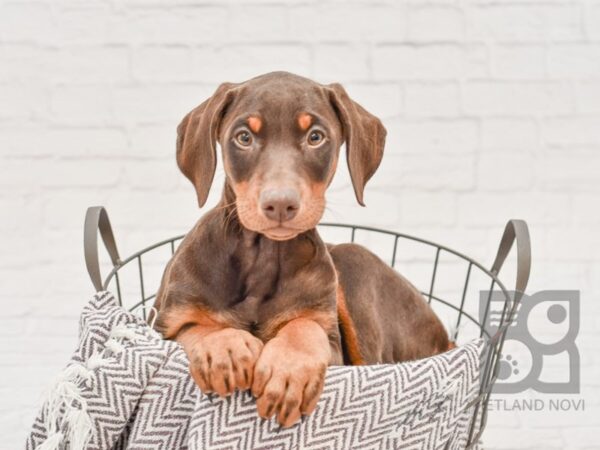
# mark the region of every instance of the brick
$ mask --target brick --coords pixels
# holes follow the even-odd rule
[[[7,435],[3,445],[7,448],[17,448],[23,445],[24,438],[31,430],[31,424],[32,424],[36,414],[38,413],[36,404],[36,408],[31,406],[24,413],[22,408],[8,412],[4,414],[0,415],[0,426],[4,430],[11,430]],[[9,401],[19,398],[17,392],[13,392],[9,398],[8,396]],[[37,390],[44,389],[40,382],[36,387]]]
[[[72,82],[71,84],[125,82],[130,80],[129,53],[127,48],[120,46],[74,46],[61,48],[50,67],[51,80],[56,83]]]
[[[311,65],[311,55],[309,50],[305,45],[287,44],[275,44],[253,45],[244,44],[228,46],[215,53],[215,59],[207,61],[201,60],[205,71],[207,71],[211,80],[223,81],[223,74],[236,74],[236,79],[230,81],[242,81],[272,71],[283,70],[306,76],[310,75]]]
[[[20,83],[16,84],[0,84],[0,119],[33,119],[41,117],[47,114],[48,104],[48,96],[46,91],[39,85],[28,86]]]
[[[134,44],[149,44],[153,43],[166,44],[183,44],[188,45],[196,43],[221,42],[227,37],[227,27],[223,25],[228,22],[227,8],[218,6],[200,5],[196,7],[185,6],[170,8],[168,14],[161,8],[141,8],[133,10],[127,14],[116,15],[110,24],[108,31],[112,40]]]
[[[0,210],[5,211],[2,221],[0,221],[0,229],[4,232],[13,233],[20,229],[24,229],[24,224],[29,224],[31,227],[42,222],[42,208],[39,201],[32,201],[26,196],[18,196],[14,195],[9,197],[0,197]]]
[[[186,114],[214,92],[214,88],[200,85],[170,83],[168,84],[153,84],[149,86],[138,85],[114,88],[112,94],[113,98],[112,105],[116,122],[122,124],[126,124],[131,126],[138,125],[165,123],[172,123],[175,127]]]
[[[496,46],[492,48],[492,74],[494,78],[507,79],[544,79],[546,70],[545,65],[545,50],[543,46],[537,46],[517,44],[507,45]]]
[[[562,262],[554,260],[548,261],[540,260],[536,265],[536,276],[532,278],[528,284],[528,290],[530,293],[551,289],[579,289],[583,291],[587,291],[586,287],[589,283],[586,272],[588,264],[584,262]]]
[[[77,265],[77,272],[83,276],[86,272],[80,264],[83,260],[81,237],[82,225],[87,207],[99,204],[96,200],[102,198],[93,193],[90,193],[88,205],[83,209],[79,209],[74,213],[65,217],[64,228],[59,229],[49,226],[45,227],[42,237],[44,243],[43,252],[32,250],[33,256],[28,263],[35,266],[36,276],[43,285],[44,291],[63,292],[67,289],[79,289],[79,296],[83,293],[87,293],[88,284],[85,291],[78,282],[78,277],[73,276],[73,267]],[[59,267],[49,265],[53,260],[65,262]],[[69,279],[69,283],[61,283],[61,279]],[[43,300],[38,296],[35,301],[39,303]],[[68,298],[64,298],[63,303],[67,303]],[[61,305],[56,305],[58,311]],[[40,312],[41,315],[48,312]],[[74,298],[79,297],[75,294]]]
[[[487,54],[485,48],[479,45],[462,47],[455,45],[436,45],[422,46],[396,45],[384,45],[375,47],[372,54],[373,73],[376,80],[388,80],[392,79],[411,80],[454,79],[458,77],[470,78],[484,76],[488,70]]]
[[[179,122],[175,121],[169,124],[143,125],[136,126],[130,131],[129,136],[131,144],[128,150],[127,155],[131,157],[156,158],[160,158],[171,159],[174,163],[175,157],[176,129]],[[182,119],[188,111],[182,109],[180,113]],[[198,99],[198,104],[203,100]]]
[[[573,197],[572,211],[574,223],[578,225],[600,225],[600,208],[597,206],[600,205],[600,193],[579,193]]]
[[[548,63],[548,71],[550,76],[555,77],[582,78],[597,77],[600,72],[600,46],[591,44],[583,45],[579,43],[575,44],[556,44],[549,47],[547,59]]]
[[[405,102],[406,114],[410,116],[423,117],[441,117],[456,116],[460,115],[460,94],[458,85],[455,83],[407,83],[405,86]]]
[[[532,225],[555,225],[567,223],[569,219],[568,196],[564,194],[553,193],[543,194],[530,192],[525,195],[521,189],[513,192],[499,193],[485,193],[479,192],[460,195],[458,202],[458,215],[460,223],[465,226],[496,226],[511,218],[521,218],[527,221]]]
[[[478,169],[478,179],[477,184],[480,189],[488,191],[516,191],[521,192],[529,190],[534,184],[536,180],[535,161],[531,155],[523,151],[521,154],[509,154],[505,155],[489,154],[484,154],[480,157]]]
[[[120,178],[123,163],[120,161],[86,159],[84,160],[75,159],[73,160],[54,160],[41,166],[46,169],[39,172],[39,182],[41,186],[50,187],[64,187],[68,188],[83,187],[116,186]]]
[[[106,190],[99,192],[95,190],[91,192],[72,189],[55,191],[51,195],[47,195],[40,210],[42,214],[44,224],[46,229],[51,230],[68,231],[79,230],[83,224],[84,214],[88,207],[95,205],[101,205],[107,202],[108,196]]]
[[[366,8],[359,4],[348,4],[341,8],[336,4],[322,3],[315,5],[292,7],[290,11],[290,29],[289,34],[296,40],[307,41],[384,41],[399,42],[403,41],[406,31],[406,11],[401,3],[385,5],[370,5]]]
[[[71,339],[76,338],[78,327],[78,317],[79,311],[73,311],[72,317],[61,317],[47,318],[41,317],[32,320],[32,328],[35,329],[35,334],[60,338],[64,336]]]
[[[190,228],[199,217],[197,213],[197,205],[193,189],[190,183],[188,193],[173,192],[175,193],[153,193],[154,202],[147,202],[148,194],[142,191],[130,191],[122,193],[111,192],[110,198],[106,201],[112,216],[119,218],[119,222],[125,226],[139,228],[142,222],[141,218],[151,218],[151,227],[171,228],[175,227],[180,229],[184,232]],[[162,205],[160,214],[156,214],[156,204]],[[219,190],[215,184],[215,192]],[[133,210],[131,205],[137,205]]]
[[[125,131],[117,128],[107,127],[90,128],[86,127],[66,127],[30,124],[20,127],[8,126],[4,128],[0,127],[0,146],[4,155],[17,159],[47,157],[56,156],[60,157],[107,156],[129,156],[127,135]]]
[[[286,6],[275,6],[275,4],[263,5],[250,4],[248,5],[238,5],[230,10],[227,19],[227,25],[230,30],[235,30],[225,39],[230,39],[236,41],[250,41],[254,42],[269,41],[279,41],[288,34],[289,26],[288,12]]]
[[[571,88],[568,83],[560,82],[506,82],[474,81],[466,83],[463,90],[463,99],[465,110],[469,113],[483,115],[513,115],[517,116],[530,115],[534,113],[545,114],[556,114],[573,112],[573,96]]]
[[[0,59],[2,62],[2,71],[0,71],[0,83],[9,82],[27,82],[31,86],[35,83],[40,83],[45,81],[50,63],[55,57],[57,50],[24,43],[22,44],[5,44],[0,47]]]
[[[22,315],[27,312],[36,311],[42,297],[45,293],[48,285],[51,281],[51,277],[44,273],[38,268],[40,254],[32,249],[32,245],[38,245],[38,249],[44,248],[45,242],[41,239],[34,238],[26,241],[24,239],[19,242],[12,242],[3,245],[4,258],[10,259],[10,267],[0,262],[3,284],[3,296],[6,300],[11,302],[7,310],[7,316]],[[26,308],[20,303],[23,298],[37,298]],[[45,262],[48,264],[55,261],[50,259]]]
[[[47,43],[49,37],[51,37],[57,32],[57,26],[56,21],[52,13],[51,5],[40,2],[12,2],[10,3],[3,3],[0,8],[0,41],[4,42],[19,43]]]
[[[370,224],[374,226],[388,227],[399,221],[399,207],[389,207],[396,204],[394,200],[395,195],[388,190],[384,191],[378,190],[372,185],[365,191],[364,200],[367,207],[363,207],[357,204],[350,184],[345,182],[345,189],[331,191],[328,197],[329,206],[328,210],[324,216],[323,221],[352,223],[361,224]]]
[[[145,192],[165,192],[174,190],[178,185],[182,176],[175,168],[175,158],[174,154],[172,158],[155,161],[144,161],[140,163],[135,163],[127,164],[124,169],[125,183],[135,189],[144,189]]]
[[[588,414],[580,408],[579,411],[544,410],[542,414],[538,412],[533,411],[523,416],[523,423],[526,429],[534,428],[539,430],[540,436],[542,432],[551,432],[555,430],[562,430],[566,428],[589,427],[597,428],[600,424],[600,417],[595,414]],[[582,398],[587,404],[593,396],[587,397],[584,390],[581,396],[565,396],[566,399],[571,399],[576,402]],[[582,378],[592,374],[597,378],[598,374],[597,370],[582,370]],[[565,448],[567,445],[561,445],[557,448]]]
[[[43,171],[46,161],[42,160],[32,160],[34,161],[25,160],[11,159],[1,160],[0,169],[0,186],[11,187],[16,190],[18,188],[36,186],[39,174]]]
[[[409,225],[425,225],[450,226],[454,224],[456,219],[456,202],[455,195],[442,192],[434,193],[412,192],[403,192],[400,201],[400,214],[402,218],[402,223]]]
[[[146,46],[134,50],[132,58],[132,67],[133,75],[136,80],[145,81],[156,81],[160,82],[169,81],[194,81],[193,64],[191,58],[192,51],[187,46]]]
[[[392,83],[343,83],[344,87],[352,99],[360,104],[373,114],[382,119],[398,116],[403,110],[402,104],[403,102],[402,90],[400,86]]]
[[[55,367],[55,372],[61,369],[60,365],[56,364],[56,359],[64,364],[69,358],[75,342],[76,329],[76,323],[72,327],[73,333],[69,336],[49,336],[45,335],[31,336],[25,336],[21,339],[13,339],[11,351],[3,354],[3,361],[10,362],[14,365],[19,365],[25,368],[30,364],[30,352],[32,348],[43,349],[37,357],[38,362],[44,364],[51,364]]]
[[[389,136],[388,144],[392,153],[403,154],[417,153],[422,154],[461,154],[474,152],[478,146],[478,126],[475,121],[464,119],[458,120],[422,120],[416,121],[396,120],[389,122],[388,132]]]
[[[56,17],[57,29],[55,34],[57,43],[66,44],[74,44],[78,45],[87,44],[96,44],[116,43],[120,41],[114,40],[110,32],[111,22],[114,21],[114,12],[110,5],[99,2],[89,2],[74,3],[62,9]]]
[[[552,450],[565,449],[564,445],[558,429],[533,430],[529,429],[522,429],[514,427],[499,426],[495,427],[491,424],[486,429],[485,433],[486,439],[486,446],[493,450],[513,450],[516,442],[521,449],[535,449],[541,446],[545,449]],[[515,412],[512,411],[502,412],[490,412],[490,422],[493,416],[498,416],[503,418],[499,420],[505,423],[511,416],[515,416]],[[544,415],[542,411],[537,414]],[[509,440],[506,436],[510,436]]]
[[[584,18],[585,22],[585,28],[586,34],[592,38],[592,39],[597,40],[600,38],[600,30],[597,25],[600,21],[600,3],[596,2],[587,5],[585,12]]]
[[[539,9],[528,5],[507,5],[492,4],[488,5],[477,6],[467,9],[467,23],[470,37],[477,39],[491,39],[501,41],[520,41],[543,40],[544,36],[544,19],[539,13]]]
[[[466,9],[468,35],[471,39],[480,40],[495,40],[501,42],[542,42],[546,39],[559,40],[575,40],[583,38],[583,34],[579,21],[579,10],[577,5],[525,4],[503,3],[476,5]]]
[[[241,82],[264,73],[281,70],[288,71],[300,75],[309,76],[311,69],[311,55],[309,49],[305,46],[293,44],[234,44],[220,48],[206,47],[200,47],[192,49],[192,71],[194,79],[213,84],[219,84],[225,81],[236,82]]]
[[[3,384],[3,388],[7,390],[7,386],[15,386],[18,384],[23,387],[28,388],[32,390],[36,390],[35,406],[37,407],[44,389],[52,378],[60,369],[64,367],[65,361],[56,361],[45,366],[39,365],[39,373],[35,373],[35,371],[23,370],[25,368],[32,367],[34,364],[27,364],[19,366],[3,366],[3,379],[6,384]],[[28,342],[28,346],[30,351],[35,349],[35,342]],[[73,350],[75,339],[72,339],[70,344],[66,344]],[[0,407],[5,412],[5,404],[3,403]],[[30,426],[31,422],[26,425]]]
[[[51,156],[56,150],[49,145],[47,140],[48,130],[45,126],[31,124],[18,126],[12,125],[0,126],[0,147],[4,156],[23,158],[30,157],[47,156]]]
[[[600,116],[586,116],[582,117],[575,117],[553,118],[544,120],[542,127],[542,140],[549,145],[554,146],[590,145],[595,145],[600,146],[600,126],[598,126],[600,120]]]
[[[600,113],[600,101],[597,100],[600,98],[600,81],[582,81],[576,85],[576,98],[578,111],[585,113]]]
[[[546,38],[551,41],[580,41],[586,38],[586,34],[582,22],[582,15],[585,15],[581,5],[576,3],[570,4],[557,4],[551,5],[544,5],[544,14],[546,34]]]
[[[597,428],[596,426],[578,427],[571,428],[566,428],[562,431],[565,442],[571,443],[571,442],[577,445],[571,448],[593,448],[598,445],[597,438],[594,434],[594,432]]]
[[[408,18],[408,39],[415,42],[440,41],[458,41],[462,39],[464,35],[464,19],[462,11],[457,8],[436,5],[434,6],[428,6],[414,7],[410,8]]]
[[[314,76],[321,82],[341,82],[363,80],[368,79],[369,73],[367,47],[360,45],[324,45],[318,46],[315,50],[314,61]]]
[[[371,182],[371,186],[377,186],[382,189],[392,190],[408,188],[429,191],[447,190],[452,191],[466,191],[472,189],[475,184],[475,154],[469,155],[451,155],[447,154],[441,155],[430,155],[426,157],[416,154],[402,155],[388,151],[384,156],[384,161],[378,170],[376,179]]]
[[[600,156],[594,153],[590,153],[582,157],[574,157],[568,154],[562,153],[558,154],[548,154],[538,162],[538,176],[540,180],[541,187],[547,191],[564,192],[575,192],[579,193],[588,192],[598,192],[600,189],[598,182],[598,171],[600,167]]]
[[[127,134],[125,130],[119,128],[109,127],[88,128],[84,127],[74,127],[68,128],[54,127],[47,132],[45,145],[52,150],[53,155],[61,157],[93,157],[103,158],[114,156],[126,157],[129,156],[129,147]]]
[[[538,127],[535,121],[528,118],[485,118],[482,122],[481,129],[482,143],[482,147],[486,149],[508,151],[506,150],[516,151],[530,150],[539,147],[540,141]]]
[[[109,89],[105,86],[77,86],[65,85],[54,88],[52,92],[50,103],[52,121],[63,124],[94,125],[101,125],[111,121],[112,117],[112,112],[111,97]]]

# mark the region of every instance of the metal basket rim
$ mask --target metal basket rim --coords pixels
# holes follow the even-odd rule
[[[335,227],[376,232],[385,234],[422,243],[442,250],[454,255],[467,261],[475,266],[495,281],[505,294],[507,294],[507,290],[502,282],[496,274],[471,257],[442,244],[412,235],[380,228],[363,225],[355,225],[344,223],[323,222],[318,224],[318,227]],[[112,278],[120,268],[147,252],[164,245],[183,239],[187,234],[181,234],[163,240],[150,245],[134,253],[122,260],[118,260],[118,265],[115,265],[106,277],[103,283],[104,288],[107,288]]]

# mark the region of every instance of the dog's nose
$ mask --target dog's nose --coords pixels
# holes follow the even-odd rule
[[[275,221],[282,222],[289,221],[295,217],[300,206],[300,197],[298,192],[293,189],[268,189],[261,192],[259,201],[263,214],[268,218]]]

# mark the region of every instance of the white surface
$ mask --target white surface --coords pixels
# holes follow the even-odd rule
[[[174,157],[174,129],[185,113],[209,96],[220,81],[239,81],[270,70],[285,69],[326,82],[341,81],[354,98],[385,121],[389,135],[385,161],[366,191],[366,210],[356,206],[344,165],[330,191],[327,219],[385,227],[443,242],[490,265],[506,220],[514,217],[529,220],[533,244],[533,270],[529,289],[581,289],[582,315],[578,342],[581,354],[583,412],[492,413],[485,437],[488,448],[600,448],[596,435],[600,425],[600,318],[600,233],[600,3],[596,1],[484,1],[394,2],[281,0],[232,2],[139,0],[0,2],[0,321],[0,448],[21,447],[44,386],[68,358],[74,343],[79,309],[92,290],[85,271],[82,252],[82,231],[85,208],[96,203],[107,206],[123,256],[165,237],[187,231],[199,215],[192,187],[176,169]],[[223,178],[219,174],[209,204],[216,202]]]

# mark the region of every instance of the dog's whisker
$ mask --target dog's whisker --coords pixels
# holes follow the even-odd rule
[[[217,206],[212,209],[216,209],[215,210],[225,209],[232,206],[236,204],[236,201],[233,201],[233,202],[221,205],[217,205]]]

